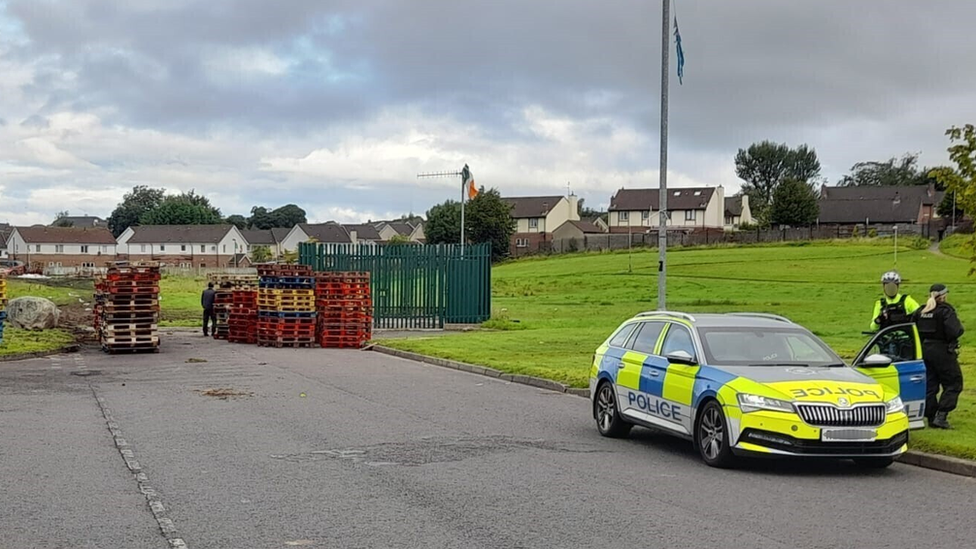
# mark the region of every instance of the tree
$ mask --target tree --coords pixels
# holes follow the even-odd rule
[[[68,211],[61,211],[56,215],[56,219],[52,226],[58,227],[62,227],[66,228],[75,226],[71,220],[67,219],[70,215]]]
[[[274,226],[268,228],[291,228],[298,224],[307,223],[306,211],[294,204],[288,204],[274,210],[270,213]]]
[[[953,217],[954,193],[950,191],[945,193],[943,199],[937,207],[937,212],[940,217],[950,222]],[[957,221],[962,219],[964,212],[956,202],[955,217]]]
[[[603,218],[607,213],[599,210],[593,209],[585,206],[585,199],[580,198],[578,202],[579,215],[581,219],[586,219]]]
[[[274,217],[271,211],[264,207],[254,206],[251,210],[251,215],[248,219],[248,228],[254,229],[265,230],[271,229],[276,227]]]
[[[858,162],[851,167],[850,174],[843,176],[838,183],[839,186],[904,186],[923,185],[929,183],[928,170],[918,168],[918,154],[907,153],[899,159],[893,157],[883,162],[874,161]]]
[[[251,256],[252,261],[256,263],[264,263],[269,261],[272,259],[272,255],[271,250],[269,246],[257,246],[252,249]]]
[[[398,234],[391,237],[387,244],[391,246],[395,246],[406,245],[411,244],[411,240],[406,236]]]
[[[461,204],[451,199],[441,204],[433,206],[427,213],[427,222],[424,229],[427,242],[431,244],[459,244],[460,234]]]
[[[220,211],[211,205],[208,198],[191,191],[177,195],[166,196],[156,208],[143,215],[139,220],[141,224],[148,225],[219,224],[223,221]]]
[[[509,255],[511,238],[517,228],[511,216],[511,206],[503,201],[498,190],[493,188],[487,191],[481,190],[477,196],[469,202],[466,211],[466,236],[471,243],[480,243],[491,242],[492,261],[501,260]]]
[[[797,227],[804,227],[815,223],[819,214],[819,209],[816,195],[811,185],[804,181],[793,179],[787,179],[776,187],[773,196],[773,201],[770,214],[770,221],[775,224]]]
[[[114,236],[118,237],[130,226],[138,225],[142,217],[159,206],[165,196],[165,189],[159,188],[151,188],[147,186],[134,186],[131,192],[125,194],[120,202],[107,220],[109,228]]]
[[[752,144],[747,150],[739,149],[735,159],[737,176],[746,182],[742,188],[744,193],[750,196],[750,206],[754,217],[763,224],[768,224],[770,217],[769,208],[773,201],[773,193],[778,186],[788,179],[812,183],[820,177],[821,167],[815,151],[804,144],[793,150],[785,144],[779,144],[768,141]]]
[[[238,229],[243,230],[247,228],[247,219],[243,216],[238,214],[234,214],[224,219],[224,223],[233,225],[237,227]]]
[[[955,193],[957,206],[970,217],[976,216],[976,126],[968,124],[961,128],[953,126],[945,132],[951,141],[948,149],[950,160],[956,165],[955,169],[946,167],[935,169],[931,173],[944,187],[948,193]],[[969,240],[968,245],[971,255],[971,261],[976,263],[976,233]],[[972,267],[969,274],[976,272]]]

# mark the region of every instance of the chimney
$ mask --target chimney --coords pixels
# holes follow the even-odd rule
[[[580,220],[579,209],[579,202],[578,197],[574,194],[570,194],[568,198],[570,210],[568,220]]]
[[[749,196],[746,194],[742,194],[741,199],[742,209],[745,210],[749,205]]]

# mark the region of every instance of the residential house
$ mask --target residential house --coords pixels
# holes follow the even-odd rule
[[[108,228],[108,224],[107,221],[99,217],[93,216],[68,216],[56,219],[51,224],[51,226],[66,226],[76,228]]]
[[[927,228],[938,217],[937,209],[942,200],[944,193],[935,189],[934,185],[930,184],[926,186],[902,186],[868,187],[864,186],[834,187],[822,186],[818,203],[820,211],[818,221],[819,225],[844,225],[903,224]]]
[[[283,242],[291,231],[289,228],[273,228],[265,230],[254,229],[250,230],[242,230],[241,232],[248,244],[247,252],[252,259],[255,248],[262,246],[269,248],[271,259],[278,259],[283,255],[284,251]]]
[[[576,240],[581,247],[587,235],[599,235],[606,234],[607,231],[590,221],[575,220],[569,220],[553,231],[553,240],[559,241],[564,240]]]
[[[722,228],[724,224],[724,190],[722,186],[714,187],[674,188],[668,189],[667,207],[669,216],[667,223],[668,228],[694,229],[701,228]],[[610,232],[615,233],[642,232],[656,231],[660,226],[659,215],[660,210],[659,189],[620,189],[611,199],[608,211],[608,223]]]
[[[107,228],[67,228],[36,225],[29,227],[14,227],[7,240],[8,254],[12,259],[23,262],[32,270],[39,271],[51,268],[98,268],[105,267],[107,263],[115,260],[117,248],[115,239]]]
[[[350,236],[350,240],[354,243],[378,243],[383,241],[381,234],[373,224],[347,224],[342,226]]]
[[[246,254],[249,243],[239,229],[232,225],[144,225],[127,228],[118,238],[118,250],[120,255],[132,261],[157,261],[165,265],[183,268],[220,268],[244,266],[249,263]]]
[[[579,221],[578,197],[574,195],[567,196],[511,197],[501,199],[511,207],[511,217],[516,223],[516,230],[512,237],[510,252],[512,256],[549,250],[554,231],[568,221]]]
[[[724,228],[727,230],[736,230],[743,224],[751,224],[755,221],[751,213],[748,195],[742,194],[741,196],[725,197]]]
[[[4,223],[0,223],[0,258],[7,257],[8,255],[7,241],[13,230],[13,227],[8,224]]]
[[[609,226],[606,220],[607,218],[607,214],[602,214],[602,215],[593,217],[585,218],[581,218],[581,221],[591,223],[601,229],[604,233],[609,232]]]
[[[397,221],[384,221],[373,224],[378,229],[382,242],[388,242],[397,236],[405,238],[412,242],[423,242],[425,239],[424,230],[424,226],[422,222]]]
[[[281,244],[284,251],[293,252],[297,250],[300,243],[307,242],[313,239],[317,242],[337,244],[351,244],[358,238],[358,234],[352,234],[342,225],[332,222],[317,224],[299,224],[292,228]]]

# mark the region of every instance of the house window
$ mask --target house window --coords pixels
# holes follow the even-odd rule
[[[528,224],[529,228],[532,229],[538,229],[539,223],[539,222],[538,218],[530,218]]]
[[[160,252],[165,251],[165,245],[163,245],[161,244],[159,248]]]
[[[101,246],[101,253],[107,253],[108,249],[108,247],[106,246]]]
[[[35,245],[35,251],[36,253],[40,253],[41,251],[41,246],[42,245],[39,244]]]
[[[82,266],[84,268],[94,268],[95,266],[95,264],[91,262],[85,262],[87,263],[83,263]]]
[[[211,247],[211,251],[216,253],[217,249],[216,245],[212,246]]]
[[[144,243],[142,246],[141,244],[141,252],[145,253],[147,251],[147,247]]]
[[[733,217],[729,216],[726,216],[725,219],[725,224],[728,225],[732,225],[734,222]]]
[[[681,195],[681,191],[674,191],[673,194],[673,196],[678,197]]]
[[[185,252],[186,250],[186,246],[187,245],[183,244],[181,246],[181,252]]]
[[[200,251],[201,253],[205,253],[206,251],[206,247],[205,245],[201,245],[200,247]]]
[[[696,219],[696,210],[686,210],[685,213],[685,221],[695,221]]]
[[[58,244],[60,245],[55,245],[55,252],[58,253],[64,253],[64,245]]]
[[[650,215],[650,211],[642,211],[642,219],[644,220],[648,220]]]
[[[224,253],[228,252],[227,251],[227,247],[228,246],[224,245],[222,247]]]
[[[55,265],[55,263],[53,262],[49,262],[48,265],[48,267],[54,267]]]
[[[79,253],[85,254],[89,253],[89,246],[87,245],[81,245],[81,252]]]
[[[528,247],[528,239],[526,238],[517,238],[516,241],[516,247],[519,248],[524,248]]]
[[[629,221],[629,212],[624,211],[622,212],[618,212],[618,218],[620,222],[625,222]]]
[[[694,191],[693,195],[695,196],[699,196],[701,195],[701,191],[699,189],[698,191]]]

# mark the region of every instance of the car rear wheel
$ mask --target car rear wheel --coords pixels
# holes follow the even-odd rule
[[[721,468],[731,467],[736,462],[730,446],[730,435],[722,407],[717,401],[712,400],[706,403],[698,417],[695,430],[695,443],[704,462],[709,466]]]
[[[854,458],[853,461],[859,467],[867,469],[883,469],[888,467],[893,464],[895,458],[887,457],[866,457],[862,458]]]
[[[617,438],[625,437],[629,432],[632,426],[631,424],[626,422],[619,414],[619,409],[617,405],[617,400],[613,384],[608,382],[603,382],[597,391],[594,404],[594,409],[598,430],[602,436]]]

